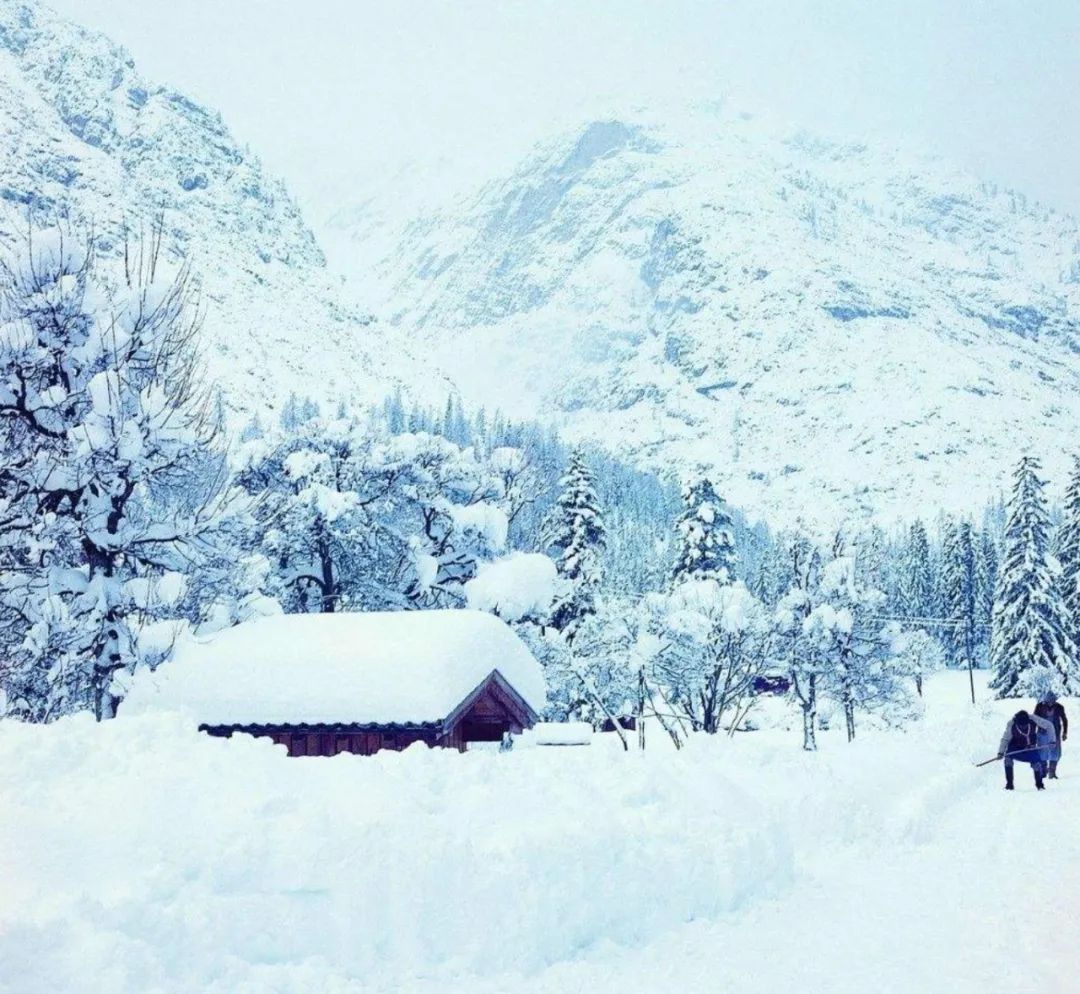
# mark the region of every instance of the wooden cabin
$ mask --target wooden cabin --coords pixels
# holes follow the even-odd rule
[[[246,623],[202,641],[181,645],[172,661],[136,682],[123,707],[128,710],[167,710],[188,713],[202,731],[216,737],[247,735],[266,738],[285,746],[290,756],[331,756],[341,752],[369,755],[384,749],[401,750],[417,742],[465,751],[471,743],[498,743],[507,732],[517,734],[537,723],[546,693],[542,668],[514,632],[496,616],[474,611],[423,611],[415,612],[281,615]]]

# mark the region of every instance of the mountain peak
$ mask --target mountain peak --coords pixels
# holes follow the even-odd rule
[[[397,382],[392,370],[408,367],[408,360],[388,356],[375,335],[369,313],[345,302],[340,281],[326,270],[323,253],[283,184],[267,175],[258,159],[236,142],[219,114],[174,89],[144,80],[128,53],[104,36],[66,21],[42,5],[21,0],[0,0],[0,245],[21,238],[31,217],[37,224],[72,223],[94,231],[100,253],[118,253],[126,229],[147,229],[161,218],[169,251],[187,260],[201,285],[206,311],[203,351],[210,376],[223,387],[228,403],[239,415],[280,406],[292,391],[328,399],[365,391],[379,397]]]
[[[592,120],[537,147],[512,171],[444,209],[412,220],[379,267],[385,312],[400,328],[416,328],[425,346],[475,402],[553,418],[571,435],[603,442],[653,469],[708,467],[737,502],[779,518],[882,515],[943,508],[961,512],[996,492],[1019,449],[1029,446],[1053,456],[1080,425],[1076,352],[1080,347],[1080,232],[1075,221],[933,160],[864,144],[831,141],[726,112]]]

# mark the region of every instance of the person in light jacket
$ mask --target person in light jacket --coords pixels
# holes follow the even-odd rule
[[[1048,755],[1048,770],[1047,775],[1049,779],[1057,779],[1057,768],[1062,754],[1062,743],[1067,739],[1068,731],[1068,719],[1064,708],[1054,693],[1046,693],[1036,706],[1034,710],[1034,714],[1049,721],[1054,725],[1056,736],[1056,743],[1050,747]]]
[[[1005,789],[1014,790],[1014,763],[1018,761],[1029,763],[1033,771],[1036,788],[1043,791],[1048,749],[1040,744],[1040,735],[1048,745],[1057,742],[1053,723],[1021,709],[1008,722],[999,746],[998,758],[1003,759],[1006,779]]]

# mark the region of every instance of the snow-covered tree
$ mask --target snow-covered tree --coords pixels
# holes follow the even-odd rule
[[[250,451],[239,481],[259,501],[264,525],[259,547],[273,565],[271,581],[287,610],[327,611],[464,605],[464,585],[475,576],[478,564],[504,553],[507,536],[507,480],[517,479],[505,469],[513,460],[509,450],[501,450],[497,466],[480,461],[472,449],[463,449],[443,438],[420,432],[375,436],[356,417],[313,418],[281,437],[258,440]]]
[[[971,668],[974,664],[977,621],[977,556],[972,527],[968,521],[947,523],[942,554],[941,595],[941,615],[952,624],[945,632],[945,639],[950,665]]]
[[[683,509],[676,523],[677,541],[677,553],[671,581],[676,585],[685,579],[713,580],[721,584],[733,583],[736,577],[737,554],[735,548],[733,524],[728,510],[708,479],[702,478],[685,487],[682,495]]]
[[[902,685],[901,672],[892,658],[895,633],[900,629],[895,623],[883,623],[881,615],[886,596],[859,578],[857,549],[848,550],[844,538],[839,534],[826,555],[817,551],[806,537],[797,536],[788,544],[793,585],[776,610],[775,623],[792,690],[803,716],[803,747],[816,750],[817,709],[823,696],[836,701],[843,711],[849,741],[855,737],[857,714],[864,711],[882,712],[888,717],[906,717],[910,711],[909,696]]]
[[[1067,634],[1074,646],[1080,646],[1080,458],[1076,458],[1065,494],[1062,521],[1057,535],[1056,552],[1060,567],[1059,591],[1063,607]],[[1080,659],[1074,658],[1074,672],[1080,668]]]
[[[187,269],[169,270],[159,226],[148,237],[128,244],[122,263],[96,258],[90,241],[58,231],[33,235],[18,258],[0,268],[0,595],[6,628],[0,676],[11,711],[30,720],[45,720],[73,710],[90,709],[100,718],[112,716],[116,700],[115,678],[141,664],[140,631],[175,614],[193,568],[211,547],[229,502],[223,463],[212,454],[216,428],[211,397],[201,387],[194,345],[199,322]]]
[[[688,721],[693,729],[715,734],[746,711],[756,680],[764,668],[771,628],[763,606],[741,581],[722,583],[715,578],[685,578],[667,592],[646,597],[646,606],[652,616],[651,629],[664,647],[656,654],[651,675],[677,714]]]
[[[919,519],[910,526],[906,544],[903,550],[900,564],[899,597],[904,618],[925,619],[935,616],[933,567],[929,541],[925,527]]]
[[[803,748],[808,751],[817,750],[816,729],[819,701],[819,687],[827,671],[826,662],[812,639],[806,638],[807,621],[814,608],[814,595],[819,585],[821,573],[821,557],[811,540],[798,534],[786,539],[790,588],[776,607],[774,625],[781,638],[782,656],[791,684],[791,691],[802,712]]]
[[[832,559],[822,567],[819,585],[813,595],[813,606],[803,622],[803,637],[814,645],[824,664],[825,685],[829,695],[838,701],[844,715],[848,741],[855,739],[857,714],[862,711],[881,711],[899,706],[906,715],[907,697],[892,659],[891,629],[880,621],[879,612],[886,598],[882,592],[861,583],[856,575],[855,557],[836,545]]]
[[[911,678],[915,684],[917,695],[922,698],[924,681],[926,676],[945,667],[945,653],[938,639],[922,629],[905,630],[897,622],[886,626],[885,636],[889,643],[892,658],[890,665],[897,676]]]
[[[980,666],[987,667],[992,630],[994,601],[998,572],[998,548],[990,529],[983,529],[978,542],[978,554],[976,558],[976,643]]]
[[[559,574],[570,583],[570,593],[556,605],[552,615],[552,624],[572,640],[576,629],[586,617],[595,611],[595,597],[602,578],[601,555],[606,542],[606,532],[593,477],[581,450],[575,450],[571,455],[566,472],[559,482],[559,493],[545,527],[544,541],[546,548],[554,553]]]
[[[1021,459],[1015,473],[995,600],[991,657],[994,676],[991,685],[999,697],[1037,695],[1049,690],[1068,692],[1076,648],[1067,631],[1067,621],[1053,562],[1049,554],[1050,524],[1043,482],[1039,476],[1039,463],[1034,457],[1026,456]]]

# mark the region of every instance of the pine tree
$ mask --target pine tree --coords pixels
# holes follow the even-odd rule
[[[704,477],[683,488],[683,510],[676,522],[677,542],[677,557],[672,573],[673,584],[688,579],[711,579],[723,584],[731,584],[736,578],[737,554],[735,548],[733,522],[723,501],[716,493],[710,481]]]
[[[1047,690],[1068,691],[1070,670],[1076,649],[1066,630],[1065,614],[1049,555],[1049,515],[1037,459],[1026,455],[1020,462],[1015,473],[995,602],[991,651],[991,665],[995,674],[991,686],[999,698],[1043,693]]]
[[[973,666],[976,640],[976,560],[972,529],[969,522],[950,523],[946,527],[942,557],[941,604],[942,617],[954,624],[947,630],[946,643],[950,665]]]
[[[1056,549],[1061,571],[1059,581],[1059,590],[1065,613],[1067,632],[1073,643],[1080,647],[1080,458],[1076,458],[1064,501],[1063,518],[1057,537]],[[1080,667],[1080,660],[1073,658],[1074,668]]]
[[[902,559],[899,587],[899,595],[904,617],[911,619],[925,619],[934,615],[934,585],[929,543],[925,527],[921,520],[917,520],[911,525]]]
[[[301,413],[301,403],[295,392],[291,392],[280,413],[279,419],[281,427],[287,431],[295,430],[303,421]]]
[[[990,530],[983,530],[979,544],[979,553],[976,560],[977,573],[976,614],[976,636],[980,665],[984,666],[988,665],[989,649],[991,640],[994,600],[998,574],[998,549]]]
[[[558,573],[570,583],[570,592],[554,607],[551,619],[553,626],[562,631],[571,639],[584,618],[596,612],[595,594],[602,577],[601,556],[606,543],[606,531],[592,474],[580,449],[576,449],[571,454],[565,475],[559,481],[560,491],[546,524],[544,535],[545,545],[555,554]]]

